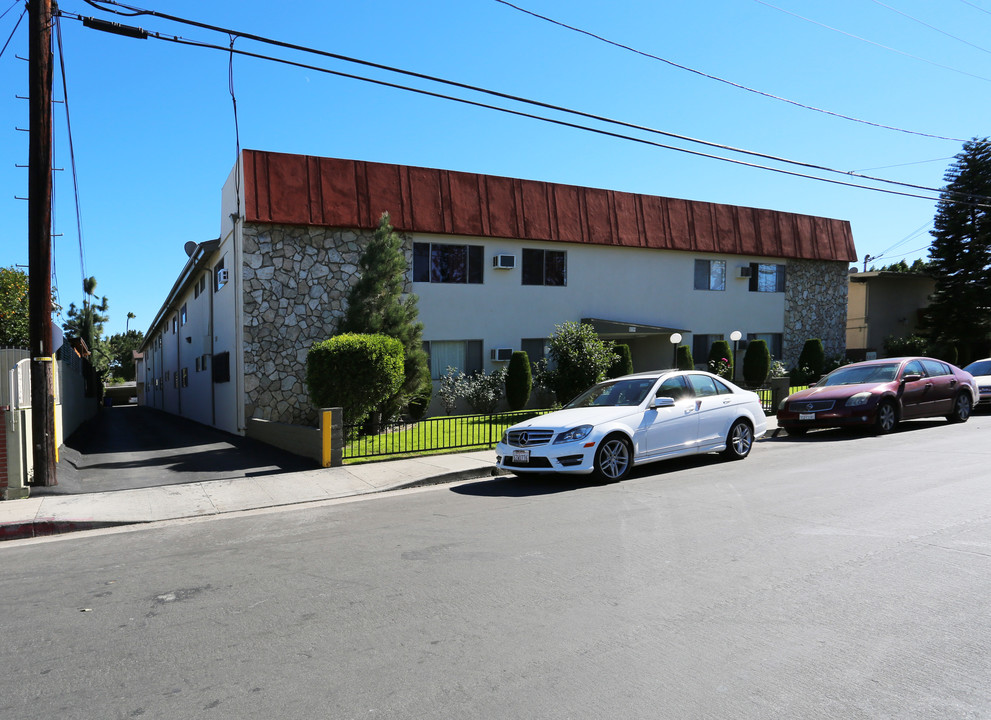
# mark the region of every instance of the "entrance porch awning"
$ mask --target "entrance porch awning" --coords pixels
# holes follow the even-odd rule
[[[662,335],[669,335],[675,333],[689,333],[689,329],[649,325],[641,323],[626,322],[593,318],[582,318],[581,323],[591,325],[600,338],[613,340]]]

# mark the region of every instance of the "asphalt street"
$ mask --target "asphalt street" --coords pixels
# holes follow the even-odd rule
[[[723,462],[716,455],[656,465],[621,483],[494,480],[424,488],[297,509],[262,512],[91,534],[5,543],[0,549],[0,718],[124,718],[140,717],[311,718],[975,718],[991,716],[991,620],[987,612],[991,550],[991,419],[984,414],[961,426],[919,420],[886,438],[831,432],[762,442],[745,462]]]

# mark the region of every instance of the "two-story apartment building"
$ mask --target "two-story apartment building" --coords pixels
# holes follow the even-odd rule
[[[558,323],[587,319],[602,337],[629,344],[638,371],[671,365],[677,334],[703,362],[713,341],[739,330],[743,339],[764,338],[776,357],[792,365],[807,338],[822,338],[828,354],[842,355],[845,343],[848,264],[857,258],[848,222],[819,217],[460,172],[245,150],[223,189],[221,238],[187,246],[188,260],[148,332],[143,350],[145,403],[233,432],[243,433],[250,417],[306,425],[316,417],[304,387],[306,351],[331,335],[344,312],[348,290],[357,279],[358,262],[384,211],[403,238],[410,267],[407,289],[416,294],[433,376],[436,380],[449,368],[490,371],[507,361],[512,350],[522,349],[537,360]]]

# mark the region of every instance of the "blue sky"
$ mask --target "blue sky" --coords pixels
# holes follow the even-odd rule
[[[638,50],[767,93],[866,121],[954,139],[946,140],[884,129],[811,111],[711,80],[521,12],[495,0],[370,0],[320,3],[233,1],[131,0],[135,6],[482,87],[707,141],[841,170],[937,188],[962,139],[991,134],[991,0],[767,0],[612,0],[517,0],[519,6]],[[130,327],[146,330],[185,262],[184,242],[214,239],[220,231],[220,190],[235,161],[235,137],[226,53],[151,39],[139,40],[90,30],[67,15],[93,16],[227,47],[228,36],[156,18],[113,16],[79,0],[60,0],[63,49],[82,223],[82,243],[77,230],[64,107],[55,106],[55,182],[56,278],[61,304],[81,303],[83,274],[95,276],[111,304],[106,333],[123,332],[128,311],[137,314]],[[789,211],[850,220],[859,256],[881,256],[876,265],[926,256],[935,203],[782,175],[259,60],[235,56],[234,73],[241,147],[458,170]],[[27,203],[27,172],[28,134],[17,130],[28,126],[27,76],[27,23],[25,16],[0,62],[0,265],[27,264]],[[261,45],[241,38],[234,47],[448,93],[431,83]],[[10,36],[24,3],[0,0],[0,45]],[[734,157],[740,156],[655,136],[656,141]],[[57,70],[55,97],[63,97]]]

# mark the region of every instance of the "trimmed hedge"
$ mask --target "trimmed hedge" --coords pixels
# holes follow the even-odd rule
[[[528,403],[532,389],[532,377],[530,364],[527,353],[523,351],[517,351],[512,354],[507,371],[505,382],[505,388],[506,398],[511,410],[515,411],[523,409]]]
[[[770,352],[764,340],[757,339],[749,341],[743,360],[743,377],[748,386],[754,388],[761,387],[765,382],[770,374],[772,361]]]
[[[690,370],[694,369],[694,360],[691,351],[690,346],[686,345],[681,345],[677,347],[677,370]]]
[[[616,360],[610,367],[605,376],[610,379],[632,374],[634,370],[629,346],[625,344],[616,344],[613,349],[617,356]]]
[[[311,400],[317,408],[340,406],[343,410],[344,424],[361,424],[370,413],[398,391],[405,378],[403,345],[399,340],[383,335],[345,333],[313,345],[307,354],[306,384]]]

